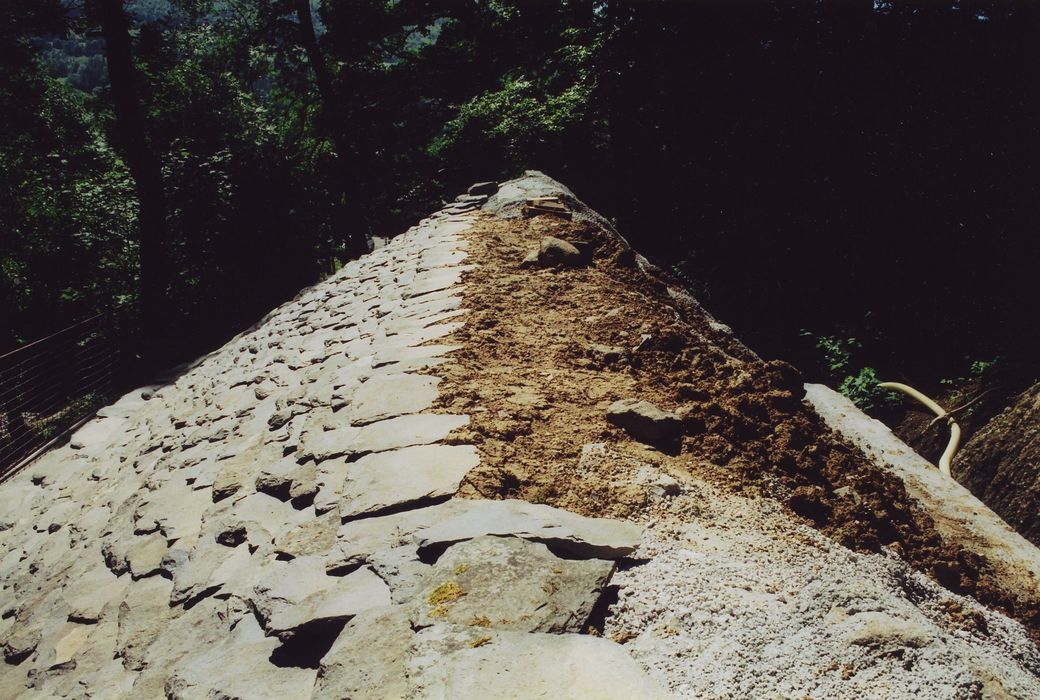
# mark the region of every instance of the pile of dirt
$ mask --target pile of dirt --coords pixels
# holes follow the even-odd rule
[[[990,421],[969,440],[955,459],[952,472],[955,478],[981,499],[1025,537],[1040,547],[1040,521],[1036,518],[1040,505],[1040,483],[1037,478],[1040,465],[1040,384],[1036,384],[1021,395],[1006,409]]]
[[[833,539],[854,550],[876,552],[887,547],[955,593],[964,593],[1023,622],[1035,640],[1040,640],[1040,604],[994,585],[987,561],[937,534],[931,517],[914,504],[899,481],[832,433],[803,401],[802,377],[790,364],[759,359],[693,302],[671,293],[664,273],[647,274],[621,239],[589,223],[577,223],[550,216],[505,220],[482,216],[468,233],[470,262],[477,263],[466,278],[465,305],[472,315],[453,340],[462,347],[443,368],[441,411],[471,415],[470,427],[454,435],[457,441],[477,445],[482,464],[471,473],[461,495],[491,498],[518,497],[596,516],[633,517],[646,508],[646,490],[634,483],[630,465],[581,458],[585,444],[606,443],[614,450],[633,457],[632,464],[653,464],[663,472],[692,474],[732,492],[777,499]],[[614,400],[640,398],[683,416],[683,437],[672,444],[644,446],[605,420],[606,409]],[[591,265],[574,268],[521,268],[520,263],[545,235],[576,242],[591,252]]]

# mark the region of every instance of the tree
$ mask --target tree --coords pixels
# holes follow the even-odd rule
[[[93,0],[92,9],[104,37],[106,59],[111,86],[112,103],[118,128],[116,141],[123,154],[136,186],[139,208],[140,310],[141,351],[147,365],[157,366],[166,359],[167,335],[165,312],[169,290],[170,274],[165,247],[167,236],[167,212],[163,187],[161,162],[149,143],[147,126],[139,94],[139,80],[134,63],[130,33],[130,23],[125,11],[123,0]]]
[[[322,120],[335,147],[338,160],[338,173],[341,180],[342,200],[337,211],[337,219],[347,233],[346,248],[349,257],[356,257],[365,253],[368,249],[364,235],[356,229],[352,230],[347,207],[352,198],[351,183],[361,175],[351,169],[352,159],[351,149],[343,135],[346,126],[339,114],[337,97],[332,78],[320,47],[314,26],[310,0],[292,0],[299,28],[299,41],[305,52],[318,89],[322,107]]]

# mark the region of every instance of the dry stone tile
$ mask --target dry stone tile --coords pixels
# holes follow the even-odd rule
[[[308,520],[284,533],[275,543],[274,551],[277,555],[290,558],[327,554],[335,544],[340,524],[340,513],[336,508]]]
[[[300,459],[313,459],[319,462],[334,457],[346,454],[351,451],[351,446],[360,432],[359,427],[347,426],[331,430],[314,430],[308,431],[303,435],[299,452]]]
[[[408,698],[409,686],[406,674],[405,657],[414,635],[407,610],[402,606],[368,609],[348,623],[322,660],[312,696],[315,700],[337,700],[350,697],[355,700],[398,698]]]
[[[181,659],[176,665],[165,684],[165,695],[168,700],[195,700],[199,698],[230,700],[260,698],[295,698],[308,697],[313,688],[317,672],[311,669],[276,666],[270,659],[278,644],[277,640],[236,628],[236,632],[222,643],[201,648]]]
[[[376,512],[433,498],[453,495],[466,474],[480,462],[475,447],[469,445],[423,445],[367,455],[354,463],[347,464],[343,489],[344,497],[339,509],[344,518]]]
[[[407,318],[412,317],[425,317],[460,308],[463,300],[462,295],[456,290],[447,290],[441,293],[426,295],[419,298],[404,301],[400,306],[400,310],[396,313],[395,317]]]
[[[66,664],[74,659],[89,639],[95,627],[81,624],[69,623],[59,635],[57,640],[53,645],[53,655],[48,663],[53,666]]]
[[[389,586],[392,602],[397,603],[409,602],[414,599],[430,569],[429,565],[421,561],[414,546],[405,545],[376,551],[367,557],[368,566]]]
[[[361,425],[409,413],[418,413],[430,407],[437,398],[437,386],[440,381],[437,377],[413,374],[375,375],[355,390],[349,410],[352,424]]]
[[[404,319],[395,319],[385,324],[388,336],[409,333],[419,332],[426,328],[438,323],[459,317],[467,312],[463,309],[456,309],[432,315],[420,317],[415,317]]]
[[[137,675],[125,669],[119,659],[112,659],[93,669],[84,667],[84,672],[77,674],[76,690],[68,696],[77,700],[81,698],[128,698],[133,697],[132,691]]]
[[[655,441],[672,439],[682,433],[682,419],[676,414],[664,411],[647,401],[635,399],[623,399],[615,402],[608,408],[607,418],[609,422],[622,428],[635,438],[644,441]]]
[[[377,350],[372,360],[372,368],[378,368],[390,364],[394,364],[419,360],[437,359],[460,348],[462,346],[443,344],[435,344],[416,347],[395,347]]]
[[[324,562],[320,557],[301,557],[287,562],[276,561],[266,569],[265,574],[256,584],[249,600],[267,634],[290,638],[298,628],[313,623],[328,620],[345,620],[367,609],[390,604],[389,587],[369,569],[361,568],[344,577],[329,576],[326,572]]]
[[[170,603],[175,605],[183,603],[188,604],[220,590],[230,576],[236,572],[243,556],[248,557],[248,546],[230,548],[217,542],[214,537],[203,537],[195,544],[186,561],[181,562],[174,568],[173,579],[173,589],[170,596]]]
[[[383,451],[419,445],[428,445],[445,439],[452,431],[469,424],[468,416],[436,414],[413,414],[388,419],[368,424],[358,430],[347,452],[351,454],[360,454]]]
[[[287,500],[291,489],[294,475],[299,468],[297,461],[290,456],[279,460],[268,466],[262,468],[256,478],[255,485],[256,491],[270,495],[283,500]]]
[[[485,536],[452,546],[440,558],[426,576],[417,597],[414,621],[417,626],[428,626],[438,621],[464,625],[475,624],[486,627],[529,632],[578,632],[582,630],[613,571],[613,562],[599,559],[581,560],[564,560],[552,554],[545,545],[512,537],[489,537]]]
[[[372,554],[380,550],[402,546],[412,542],[412,534],[423,527],[428,527],[460,511],[465,501],[451,500],[440,504],[377,517],[364,518],[344,523],[339,530],[336,544],[326,563],[328,570],[351,568],[365,563]]]
[[[485,535],[514,536],[544,543],[556,549],[579,557],[613,559],[629,555],[635,550],[641,538],[641,528],[633,523],[597,518],[589,518],[545,505],[516,500],[483,501],[467,501],[460,511],[430,526],[419,529],[414,536],[422,551]]]
[[[97,623],[107,607],[122,601],[126,589],[130,584],[130,576],[117,577],[104,566],[95,566],[84,574],[77,577],[74,584],[63,589],[62,594],[69,608],[69,619],[75,622],[86,623]]]
[[[606,700],[662,700],[669,696],[652,682],[621,646],[602,638],[572,634],[559,635],[504,631],[441,624],[424,629],[415,635],[407,653],[406,671],[409,681],[411,697],[434,698],[467,698],[546,697],[580,700],[591,698]]]
[[[223,508],[215,508],[207,517],[207,526],[206,534],[217,538],[230,528],[245,527],[247,538],[254,531],[265,540],[254,539],[249,542],[254,546],[261,546],[272,542],[284,532],[305,521],[309,516],[304,512],[295,510],[291,505],[265,493],[254,493]]]
[[[20,663],[34,652],[42,639],[42,630],[38,627],[32,627],[25,625],[16,625],[10,629],[0,642],[5,662],[12,665]]]
[[[412,330],[389,336],[385,342],[386,347],[406,347],[417,346],[450,335],[463,326],[465,322],[444,323],[416,330]]]
[[[163,559],[168,549],[166,539],[158,533],[136,538],[126,551],[126,557],[127,567],[131,575],[132,579],[136,580],[157,574],[161,572]]]
[[[208,599],[187,610],[176,610],[179,614],[168,622],[163,632],[148,648],[144,655],[145,668],[134,679],[133,690],[127,697],[137,698],[165,697],[165,686],[176,664],[186,656],[204,649],[212,649],[229,637],[228,627],[219,615],[225,606],[223,601]]]
[[[202,516],[206,509],[212,505],[209,494],[204,491],[196,491],[181,478],[175,476],[170,478],[157,489],[147,493],[134,514],[135,525],[133,530],[137,534],[148,534],[158,531],[169,540],[193,537],[198,533]]]
[[[282,458],[281,449],[265,443],[260,438],[254,438],[243,451],[227,459],[221,461],[221,467],[215,478],[212,490],[212,499],[217,501],[242,491],[249,492],[255,489],[256,478],[262,469]]]
[[[116,435],[125,424],[126,420],[120,417],[99,417],[92,420],[76,431],[70,438],[69,446],[75,450],[97,451],[105,449],[114,439]]]
[[[316,467],[313,462],[308,462],[298,466],[294,474],[289,493],[290,500],[297,508],[305,505],[313,500],[318,491],[318,476]]]
[[[124,600],[119,606],[118,623],[119,628],[116,653],[123,661],[124,667],[131,671],[143,669],[146,650],[162,633],[169,621],[174,615],[170,605],[170,598],[173,586],[172,582],[161,577],[150,577],[131,584]]]

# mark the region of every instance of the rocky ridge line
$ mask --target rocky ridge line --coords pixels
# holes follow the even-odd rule
[[[438,393],[437,368],[455,348],[441,341],[466,321],[459,280],[467,269],[464,233],[486,194],[472,193],[268,315],[259,324],[184,370],[174,382],[129,393],[76,433],[69,445],[49,453],[0,488],[0,635],[0,696],[187,698],[505,696],[519,687],[549,691],[563,679],[575,697],[659,697],[661,693],[617,643],[580,634],[613,573],[616,559],[631,553],[639,543],[641,528],[627,523],[585,517],[521,501],[476,501],[451,498],[478,458],[472,446],[444,442],[469,417],[428,412]]]

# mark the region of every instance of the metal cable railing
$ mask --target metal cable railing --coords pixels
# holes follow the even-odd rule
[[[118,352],[107,335],[104,315],[97,315],[0,356],[0,480],[12,473],[34,456],[65,436],[84,419],[112,398],[114,372],[118,362]]]

